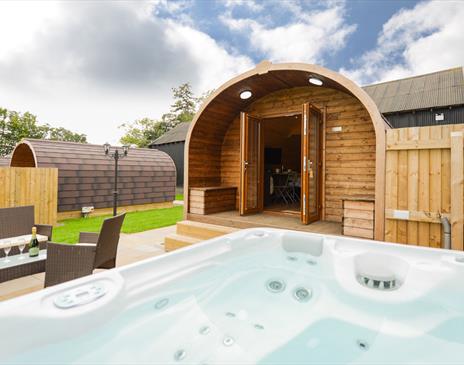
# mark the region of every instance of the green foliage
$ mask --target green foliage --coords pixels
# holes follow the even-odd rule
[[[124,123],[119,127],[125,130],[125,135],[120,139],[120,143],[140,147],[148,147],[150,143],[182,122],[191,122],[199,105],[213,92],[209,91],[203,94],[198,98],[194,96],[189,83],[185,83],[177,87],[172,89],[174,101],[168,113],[163,114],[160,120],[155,120],[148,118],[144,118],[131,123]]]
[[[47,124],[44,126],[47,130],[47,133],[44,139],[64,141],[83,143],[87,143],[87,139],[85,134],[76,133],[62,127],[52,127]]]
[[[190,122],[193,118],[196,108],[196,100],[191,89],[191,85],[189,83],[185,83],[177,87],[172,89],[174,102],[171,106],[170,114],[172,114],[175,118],[176,124],[183,122]]]
[[[131,212],[127,213],[122,229],[122,233],[134,233],[173,225],[182,219],[183,213],[183,206],[174,206],[176,207],[149,210],[145,211]],[[53,242],[74,243],[78,241],[79,232],[98,232],[100,231],[103,220],[110,216],[100,216],[86,218],[70,219],[61,221],[59,226],[53,228]]]
[[[4,108],[0,108],[0,156],[5,156],[12,152],[17,143],[26,138],[46,139],[66,141],[70,141],[86,143],[86,135],[75,133],[64,128],[58,127],[51,127],[49,124],[39,125],[36,116],[28,112],[22,113],[14,111],[10,111]]]
[[[143,148],[148,146],[151,142],[159,137],[164,134],[167,130],[167,125],[161,121],[157,121],[152,119],[147,118],[143,118],[132,123],[128,123],[122,124],[120,128],[125,128],[125,134],[120,140],[121,143],[125,145],[130,145]]]
[[[197,108],[200,108],[205,101],[213,94],[215,90],[213,89],[211,90],[209,90],[203,93],[197,98],[196,97]]]

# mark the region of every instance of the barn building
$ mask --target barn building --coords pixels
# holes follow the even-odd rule
[[[157,149],[166,153],[171,157],[174,162],[176,166],[177,179],[176,184],[179,188],[183,186],[184,158],[184,150],[185,140],[188,130],[190,126],[190,122],[184,122],[179,124],[175,127],[160,137],[150,144],[149,148],[153,148]]]
[[[462,67],[455,68],[413,77],[366,86],[363,88],[375,102],[379,110],[394,128],[416,127],[463,123],[464,117],[464,71]]]

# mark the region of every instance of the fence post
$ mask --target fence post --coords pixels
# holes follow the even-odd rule
[[[464,250],[464,151],[463,132],[451,132],[451,233],[452,249],[457,250]]]

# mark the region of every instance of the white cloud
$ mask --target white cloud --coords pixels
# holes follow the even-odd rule
[[[400,78],[464,65],[464,1],[431,1],[417,4],[414,8],[401,10],[391,17],[384,25],[378,39],[376,48],[364,54],[359,61],[355,61],[352,68],[341,68],[341,72],[363,84]]]
[[[266,16],[262,19],[234,17],[231,11],[226,12],[221,18],[222,22],[231,30],[247,36],[253,50],[259,53],[264,57],[276,62],[297,62],[295,61],[323,64],[326,57],[344,47],[349,35],[356,30],[356,26],[347,24],[345,18],[345,10],[343,5],[335,5],[329,4],[328,8],[313,10],[305,10],[296,2],[285,1],[278,4],[277,11],[285,11],[291,14],[291,22],[283,25],[273,25]]]
[[[231,9],[239,7],[243,7],[254,12],[257,12],[263,10],[264,8],[263,4],[253,0],[225,0],[223,3],[226,8]]]
[[[180,5],[174,8],[166,1],[146,2],[0,2],[0,99],[2,107],[23,111],[27,110],[38,115],[40,121],[62,126],[88,135],[90,141],[116,143],[121,133],[116,127],[122,123],[147,116],[157,118],[168,109],[171,102],[171,88],[185,82],[191,82],[197,93],[216,87],[234,75],[252,67],[253,63],[248,57],[232,54],[206,34],[194,29],[182,15]],[[155,14],[169,11],[180,14],[175,20],[163,19]]]

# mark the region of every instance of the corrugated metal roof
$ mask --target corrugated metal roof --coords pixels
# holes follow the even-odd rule
[[[423,75],[371,85],[362,87],[370,96],[377,105],[381,113],[386,113],[424,109],[464,104],[464,75],[462,67],[459,67]]]
[[[163,144],[169,143],[180,142],[185,141],[188,131],[190,124],[190,122],[184,122],[177,125],[177,126],[170,130],[160,137],[153,142],[152,142],[150,146],[162,145]]]

